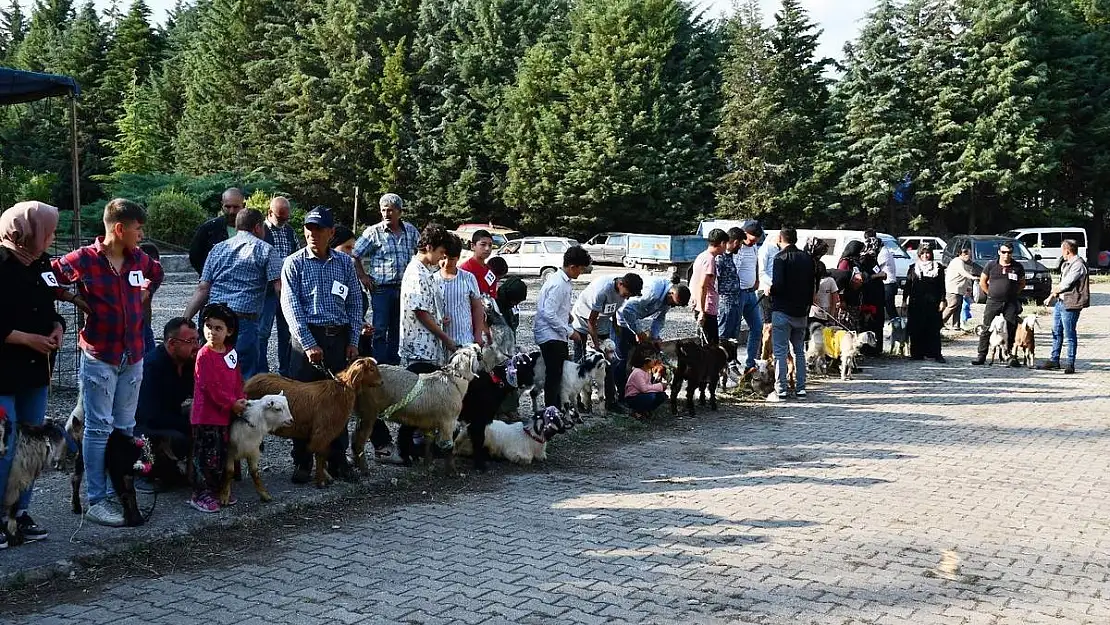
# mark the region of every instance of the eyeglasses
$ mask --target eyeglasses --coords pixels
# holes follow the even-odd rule
[[[1008,255],[1012,254],[1012,251],[1008,250],[999,250],[999,254]]]

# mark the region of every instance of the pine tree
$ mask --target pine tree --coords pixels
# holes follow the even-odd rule
[[[156,99],[157,95],[150,85],[141,84],[136,75],[131,81],[123,106],[123,114],[117,121],[118,132],[115,139],[109,142],[112,149],[112,168],[115,173],[151,173],[168,171],[167,163],[162,160],[163,153],[162,148],[169,138],[162,135],[162,129],[159,124]]]
[[[122,100],[131,93],[130,84],[137,76],[140,84],[145,82],[157,60],[157,45],[156,38],[150,23],[150,11],[144,0],[135,0],[127,14],[120,20],[113,33],[107,49],[105,70],[100,86],[106,96],[117,103],[106,111],[111,117],[113,125],[123,113]]]
[[[12,56],[15,65],[20,68],[32,71],[47,71],[53,61],[53,54],[61,45],[61,38],[73,14],[72,3],[68,0],[37,0],[31,15],[30,23],[22,41]]]
[[[0,9],[0,63],[7,64],[24,38],[26,26],[20,0],[11,0],[8,9]]]

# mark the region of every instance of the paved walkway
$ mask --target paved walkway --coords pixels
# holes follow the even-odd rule
[[[727,405],[720,415],[676,422],[646,442],[619,446],[607,454],[576,457],[573,446],[561,447],[554,465],[514,474],[492,492],[461,494],[445,501],[397,506],[343,527],[290,535],[263,553],[232,559],[213,558],[212,567],[153,579],[139,576],[9,621],[16,623],[290,623],[691,623],[1106,624],[1110,620],[1110,432],[1107,428],[1110,298],[1105,288],[1080,323],[1082,350],[1079,375],[969,366],[972,339],[947,345],[948,365],[903,361],[870,362],[856,380],[822,382],[805,403]],[[1051,338],[1040,332],[1041,351],[1046,353]]]

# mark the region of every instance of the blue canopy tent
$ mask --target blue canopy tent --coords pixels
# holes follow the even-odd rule
[[[0,67],[0,105],[7,105],[25,103],[52,97],[67,97],[69,101],[71,165],[72,169],[72,181],[71,185],[73,214],[74,245],[80,245],[81,238],[80,227],[80,173],[77,137],[77,120],[76,101],[80,91],[79,85],[73,78],[59,75],[31,72],[4,67]],[[70,331],[74,331],[81,323],[81,312],[75,309],[77,322]],[[79,351],[75,349],[74,372],[75,380]]]

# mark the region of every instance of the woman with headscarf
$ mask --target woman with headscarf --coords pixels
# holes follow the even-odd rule
[[[838,263],[835,277],[841,292],[840,302],[839,321],[847,329],[853,331],[861,330],[860,323],[860,307],[862,303],[862,296],[865,279],[862,267],[861,256],[865,245],[859,241],[851,241],[846,246]]]
[[[941,353],[941,340],[942,312],[945,306],[945,285],[944,268],[934,260],[932,251],[927,245],[918,249],[918,260],[909,270],[903,294],[907,310],[907,335],[909,339],[911,359],[918,360],[931,357],[939,363],[946,362]]]
[[[878,256],[883,244],[878,237],[868,237],[863,244],[863,249],[859,257],[859,264],[863,278],[863,284],[860,294],[860,331],[872,331],[881,341],[878,347],[866,344],[861,347],[861,353],[867,356],[882,356],[881,342],[885,317],[885,289],[883,285],[886,275],[882,271],[878,261]]]
[[[0,283],[11,296],[0,308],[0,418],[6,418],[7,453],[0,457],[0,489],[6,487],[19,436],[17,424],[41,425],[45,418],[53,354],[61,345],[65,327],[64,318],[55,311],[54,302],[59,284],[52,270],[47,250],[54,240],[59,214],[55,207],[39,202],[22,202],[0,214]],[[20,495],[15,514],[18,531],[23,541],[40,540],[47,537],[47,531],[37,526],[28,513],[33,484]],[[0,548],[6,547],[11,536],[0,532]]]

